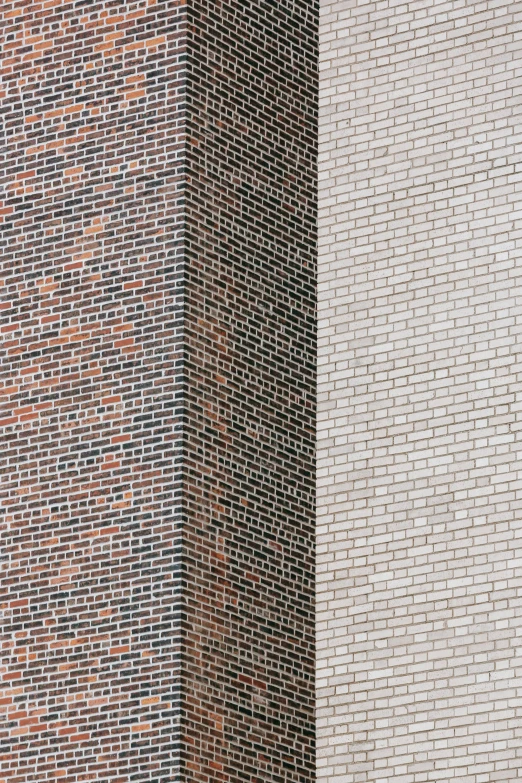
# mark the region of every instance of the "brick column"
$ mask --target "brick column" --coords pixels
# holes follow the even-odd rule
[[[5,158],[0,173],[1,318],[1,550],[6,562],[0,578],[1,635],[0,766],[8,783],[102,781],[309,781],[313,773],[313,533],[315,298],[316,3],[312,2],[88,2],[5,2],[0,13]]]

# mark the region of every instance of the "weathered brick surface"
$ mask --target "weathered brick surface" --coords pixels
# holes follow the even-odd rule
[[[518,346],[522,325],[520,122],[522,7],[511,2],[358,2],[325,0],[321,5],[319,336],[318,744],[319,780],[324,783],[369,783],[373,781],[486,783],[522,779],[521,684],[522,583],[520,578],[522,522],[520,446],[522,384]]]
[[[1,47],[2,164],[0,169],[1,371],[1,592],[0,779],[14,783],[61,781],[173,781],[178,741],[179,627],[179,502],[180,284],[183,140],[182,131],[184,7],[176,2],[89,2],[4,2],[0,11]]]
[[[311,781],[314,775],[313,568],[315,423],[315,264],[317,4],[308,0],[269,3],[262,0],[233,0],[224,4],[196,0],[189,5],[187,248],[186,275],[186,439],[184,535],[187,646],[184,651],[183,732],[187,738],[184,769],[188,779],[200,781]]]

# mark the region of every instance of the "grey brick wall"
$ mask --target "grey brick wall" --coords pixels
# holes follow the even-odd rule
[[[522,779],[522,579],[522,482],[521,478],[522,374],[519,344],[522,329],[521,196],[522,6],[507,2],[325,2],[321,4],[320,57],[318,588],[318,775],[320,783],[427,782],[487,783]]]

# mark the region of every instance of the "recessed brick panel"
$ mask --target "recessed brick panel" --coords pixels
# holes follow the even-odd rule
[[[521,199],[521,99],[522,5],[504,0],[490,2],[431,0],[378,2],[323,0],[321,8],[319,247],[318,547],[317,724],[318,783],[491,783],[521,780],[522,487],[520,334],[522,330]]]

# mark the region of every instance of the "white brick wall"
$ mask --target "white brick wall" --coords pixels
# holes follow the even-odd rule
[[[522,779],[522,2],[435,1],[322,2],[321,51],[319,347],[318,712],[318,783],[423,782],[487,783]]]

